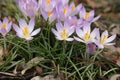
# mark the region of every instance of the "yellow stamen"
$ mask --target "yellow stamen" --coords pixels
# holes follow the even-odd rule
[[[89,13],[87,11],[85,15],[84,18],[85,19],[87,19],[89,17]]]
[[[67,33],[65,29],[63,29],[63,30],[60,34],[62,39],[65,40],[66,40],[67,36]]]
[[[7,27],[6,23],[3,23],[2,26],[2,28],[6,28]]]
[[[84,38],[87,42],[88,41],[90,36],[89,32],[87,30],[87,33],[85,33]]]
[[[27,35],[22,36],[22,38],[29,38],[31,36],[27,34]]]
[[[63,13],[65,14],[67,10],[67,8],[63,8]]]
[[[107,38],[107,35],[105,35],[101,37],[100,42],[101,43],[103,44]]]
[[[52,12],[48,12],[48,16],[51,16]]]
[[[46,0],[46,2],[48,5],[51,1],[52,0]]]
[[[28,27],[26,25],[23,29],[23,33],[24,35],[28,35]]]
[[[31,4],[28,9],[31,10],[33,9],[33,6]]]
[[[73,23],[76,24],[77,22],[77,20],[73,20]]]
[[[72,8],[73,11],[75,9],[75,5],[73,4],[71,8]]]

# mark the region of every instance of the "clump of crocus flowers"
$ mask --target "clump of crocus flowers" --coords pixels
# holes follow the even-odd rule
[[[27,40],[32,40],[33,38],[33,36],[37,35],[40,31],[41,29],[39,28],[34,31],[35,21],[35,16],[40,15],[47,21],[49,21],[49,23],[56,22],[56,29],[52,28],[52,30],[51,30],[55,36],[56,39],[59,40],[67,41],[71,41],[75,40],[86,44],[87,45],[91,46],[91,44],[95,44],[98,48],[104,48],[105,45],[113,45],[116,43],[111,43],[116,37],[116,35],[113,35],[110,37],[109,38],[108,31],[106,30],[100,35],[99,29],[97,28],[91,30],[91,24],[100,18],[100,16],[95,17],[95,12],[96,11],[92,10],[89,12],[86,11],[85,7],[81,4],[80,3],[77,7],[74,2],[71,2],[69,5],[69,0],[38,0],[40,1],[34,0],[16,0],[17,5],[18,3],[19,8],[23,14],[24,15],[27,17],[29,17],[28,20],[29,24],[25,19],[20,19],[19,22],[19,26],[15,24],[13,24],[13,27],[15,31],[17,36],[21,38],[23,38]],[[4,22],[0,21],[0,33],[4,36],[9,32],[11,28],[12,22],[8,22],[8,19],[6,18],[5,17],[3,21]],[[73,35],[74,31],[76,34],[77,35]],[[77,15],[79,16],[76,16]]]

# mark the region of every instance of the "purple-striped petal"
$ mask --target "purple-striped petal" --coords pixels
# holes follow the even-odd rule
[[[6,16],[3,20],[3,24],[4,23],[8,24],[8,20]]]
[[[102,38],[105,34],[106,35],[108,39],[108,31],[106,29],[102,34],[101,36]]]
[[[76,34],[81,38],[83,37],[83,31],[81,29],[77,28],[76,30]]]
[[[71,38],[67,38],[66,41],[73,41],[75,39]]]
[[[110,46],[111,45],[115,45],[115,43],[109,43],[105,44]]]
[[[106,39],[105,43],[108,43],[112,41],[116,38],[116,34],[114,35],[113,35],[110,37]]]
[[[84,17],[86,14],[86,10],[84,6],[83,5],[79,13],[80,18],[84,18]]]
[[[39,33],[41,29],[39,29],[41,28],[37,29],[31,33],[31,36],[33,36]]]
[[[30,38],[25,38],[27,41],[28,39],[28,41],[33,39],[33,37],[28,37]]]
[[[75,40],[81,42],[85,43],[83,40],[77,37],[74,37]]]
[[[96,17],[91,21],[93,22],[97,21],[101,16],[100,15]]]
[[[31,33],[33,31],[34,27],[35,24],[34,19],[31,19],[29,23],[29,27],[28,30],[29,28],[29,33]]]
[[[52,32],[55,34],[53,35],[60,36],[58,32],[54,29],[52,27]]]
[[[24,19],[20,19],[19,22],[20,28],[22,28],[22,29],[26,26],[28,26],[25,20]]]

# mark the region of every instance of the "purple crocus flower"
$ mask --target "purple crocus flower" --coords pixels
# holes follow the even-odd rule
[[[95,13],[95,11],[93,10],[89,12],[86,12],[86,10],[84,6],[83,5],[79,13],[80,19],[82,19],[82,21],[83,25],[82,23],[83,27],[85,24],[92,24],[90,23],[94,22],[100,18],[100,16],[94,17]]]
[[[16,35],[21,38],[23,38],[27,40],[31,40],[34,38],[32,37],[39,33],[41,29],[39,28],[34,31],[33,31],[35,24],[34,19],[31,19],[28,25],[24,19],[20,19],[19,22],[19,26],[21,27],[19,27],[15,24],[13,24],[13,27],[16,32]]]
[[[37,1],[35,0],[19,0],[19,7],[22,13],[26,16],[31,17],[29,18],[34,18],[38,13],[39,7],[40,7]]]
[[[63,21],[64,21],[70,16],[70,12],[69,5],[68,4],[64,5],[60,3],[59,3],[57,7],[56,6],[57,12],[58,17],[57,15],[58,20]]]
[[[11,28],[12,22],[9,22],[7,18],[6,17],[3,19],[3,23],[1,20],[0,23],[0,33],[4,36],[9,32]]]
[[[50,12],[55,8],[56,4],[56,0],[41,0],[41,8],[46,12]]]
[[[82,20],[77,18],[77,16],[72,16],[71,18],[71,16],[67,18],[66,21],[70,24],[75,27],[75,29],[83,27],[81,26],[82,24]]]
[[[108,31],[106,29],[102,34],[100,38],[100,32],[98,30],[97,32],[95,44],[100,48],[104,48],[105,45],[114,45],[116,43],[110,43],[116,38],[116,34],[115,34],[110,37],[108,37]]]
[[[88,53],[93,54],[93,52],[94,52],[96,48],[96,44],[92,43],[88,43],[90,44],[87,44],[87,47],[86,45]]]
[[[42,15],[45,20],[47,20],[47,18],[50,23],[54,21],[56,18],[57,17],[56,10],[55,5],[56,7],[56,1],[54,0],[41,0],[40,4],[41,2],[41,9],[40,7],[41,13]]]
[[[52,28],[52,31],[56,37],[56,39],[61,40],[69,41],[73,41],[75,39],[68,37],[71,36],[74,32],[74,27],[71,26],[71,28],[67,22],[63,23],[65,24],[63,26],[61,22],[57,22],[59,23],[56,23],[56,29],[58,30],[56,30]]]
[[[44,19],[49,21],[51,23],[56,20],[57,17],[56,10],[54,7],[53,11],[49,12],[44,12],[46,11],[42,10],[41,13]]]
[[[80,42],[82,42],[86,44],[87,44],[91,43],[95,41],[96,34],[98,30],[96,27],[91,33],[91,29],[90,25],[87,25],[83,27],[83,29],[78,28],[76,29],[76,33],[78,37],[74,37],[75,39],[76,40]]]
[[[70,16],[74,16],[74,15],[78,14],[82,7],[82,4],[80,4],[76,6],[75,7],[75,3],[73,2],[70,3],[70,9],[69,7],[70,11]]]

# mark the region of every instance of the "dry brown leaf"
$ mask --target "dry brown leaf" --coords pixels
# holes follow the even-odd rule
[[[41,67],[37,66],[35,67],[38,74],[40,74],[44,71],[43,70]]]
[[[99,3],[97,3],[93,0],[86,0],[89,6],[93,7],[91,8],[96,8],[105,7],[105,9],[107,5],[108,7],[108,2],[104,0],[100,0],[102,1]]]
[[[112,30],[111,33],[112,34],[120,34],[120,25],[115,26]]]
[[[27,63],[26,64],[23,68],[24,68],[21,72],[22,75],[24,75],[27,70],[30,69],[35,66],[41,61],[45,59],[42,57],[36,57],[32,59]]]
[[[0,46],[0,60],[2,60],[3,56],[3,48],[4,47]]]
[[[54,78],[54,76],[52,75],[48,75],[44,77],[36,76],[31,79],[32,80],[62,80],[59,78]]]
[[[109,79],[112,80],[120,80],[120,74],[116,74],[114,75]]]
[[[119,58],[116,62],[117,65],[120,66],[120,60]]]

